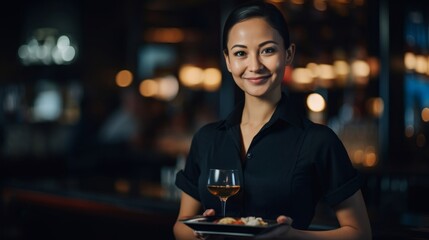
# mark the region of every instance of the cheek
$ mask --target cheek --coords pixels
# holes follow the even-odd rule
[[[285,65],[284,61],[282,61],[278,59],[271,59],[274,60],[267,63],[267,65],[271,66],[269,67],[273,72],[282,73],[280,72],[284,71]]]
[[[243,62],[237,61],[232,61],[230,67],[231,67],[231,71],[232,73],[238,75],[236,74],[241,74],[242,70],[243,72],[244,66]]]
[[[270,64],[268,65],[272,66],[272,68],[277,70],[284,67],[284,61],[283,61],[277,57],[270,59],[269,63],[266,64]]]

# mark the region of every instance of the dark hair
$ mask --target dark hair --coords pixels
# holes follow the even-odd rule
[[[229,34],[230,29],[237,23],[252,18],[257,17],[261,17],[265,19],[272,28],[276,29],[283,39],[285,49],[289,48],[290,43],[288,26],[284,16],[282,12],[274,5],[263,1],[251,1],[240,5],[233,9],[226,20],[223,28],[222,45],[223,51],[228,54],[227,45],[227,41]]]

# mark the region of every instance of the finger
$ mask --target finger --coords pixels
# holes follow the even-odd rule
[[[197,239],[201,240],[205,240],[206,238],[206,236],[205,236],[199,232],[198,231],[194,231],[194,234]]]
[[[289,217],[283,215],[279,215],[281,216],[277,217],[277,223],[284,223],[290,225],[293,223],[293,219]]]
[[[215,214],[215,210],[213,209],[207,209],[203,214],[203,216],[214,216]]]

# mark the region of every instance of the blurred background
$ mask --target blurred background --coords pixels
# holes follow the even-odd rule
[[[226,117],[241,96],[225,68],[220,46],[222,23],[232,7],[243,1],[235,0],[123,0],[119,1],[26,0],[10,2],[0,10],[0,188],[1,198],[0,239],[173,239],[172,226],[177,215],[179,191],[174,187],[174,173],[183,167],[193,133],[204,124]],[[429,233],[429,82],[429,3],[425,1],[345,0],[272,0],[284,12],[289,24],[292,41],[296,43],[297,51],[293,65],[287,68],[283,83],[285,88],[297,101],[299,109],[313,121],[330,126],[342,140],[354,165],[366,177],[363,191],[372,223],[375,239],[429,239]],[[332,213],[321,205],[312,227],[333,226]]]

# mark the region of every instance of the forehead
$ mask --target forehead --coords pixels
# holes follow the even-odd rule
[[[282,39],[278,31],[271,27],[265,19],[260,17],[255,17],[257,18],[252,18],[239,22],[232,27],[229,32],[228,37],[228,45],[238,43],[244,43],[258,41],[262,41],[273,40],[281,44]]]

